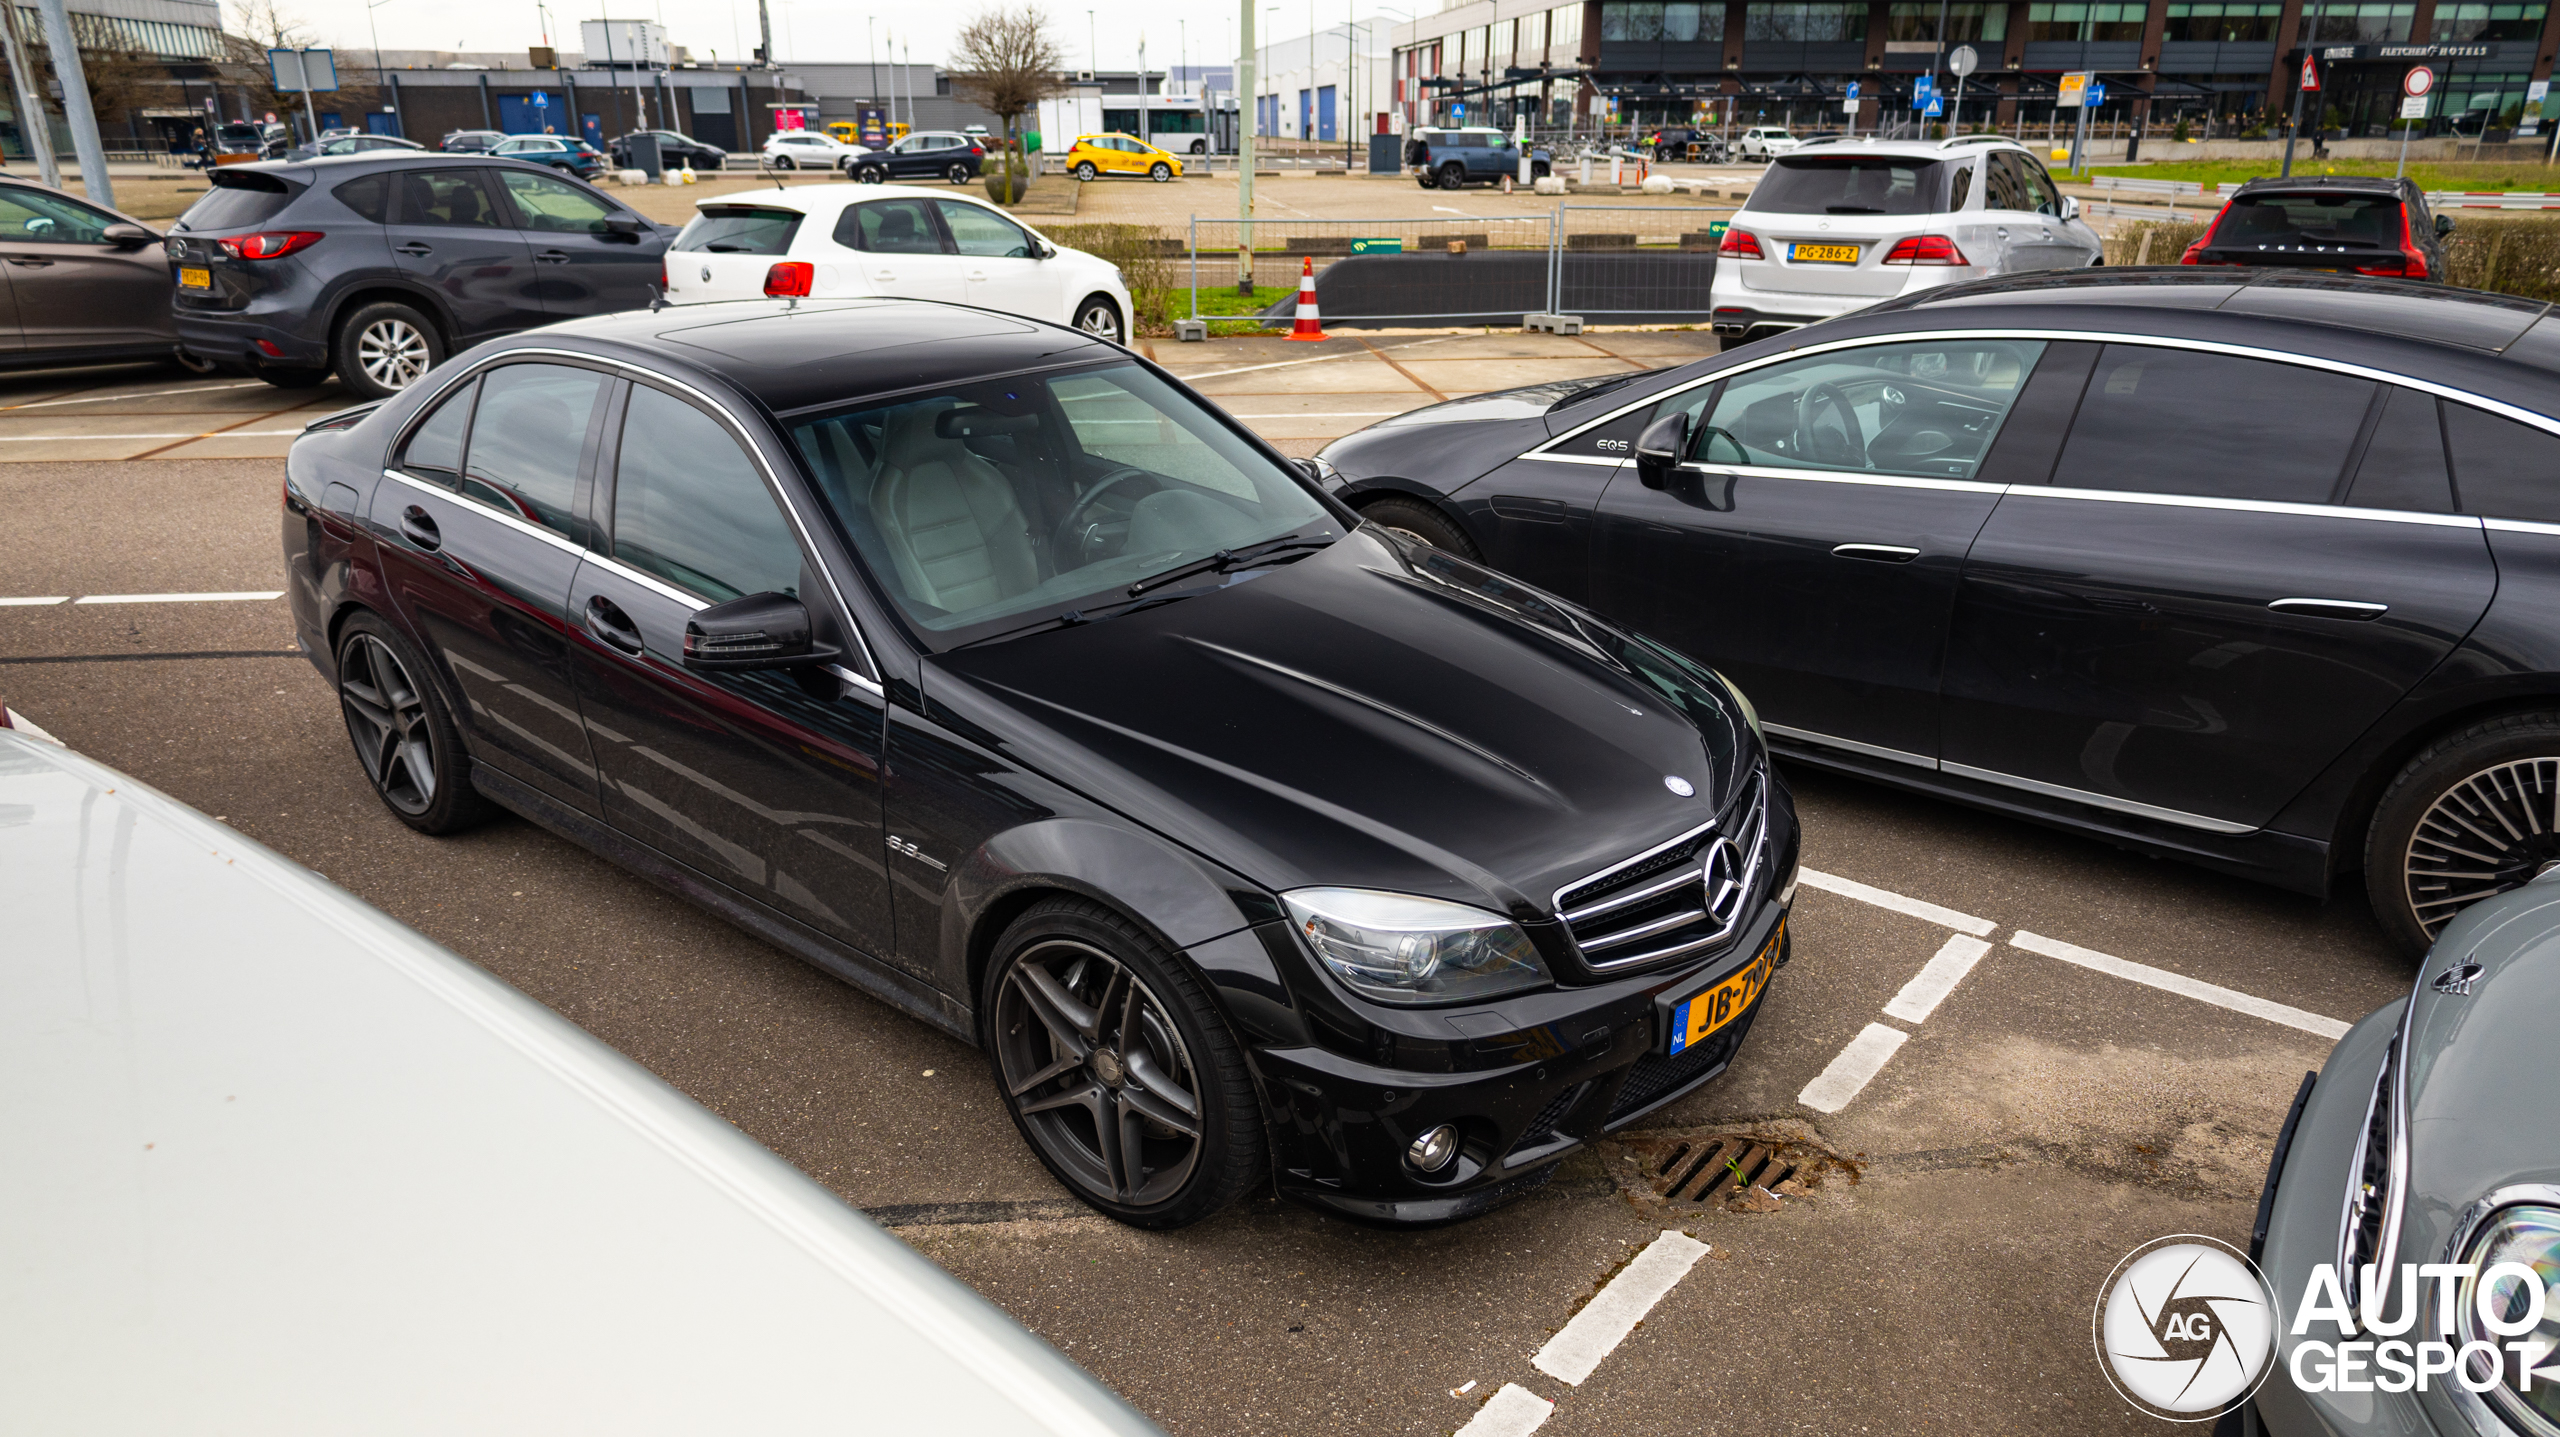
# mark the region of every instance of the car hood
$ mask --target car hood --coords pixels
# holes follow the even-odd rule
[[[2409,1044],[2410,1189],[2403,1229],[2402,1259],[2420,1262],[2459,1260],[2442,1255],[2467,1207],[2497,1188],[2520,1183],[2560,1184],[2560,1142],[2552,1129],[2550,1083],[2545,1079],[2551,1034],[2560,1030],[2560,870],[2508,894],[2474,905],[2449,926],[2425,961],[2413,992]],[[2438,989],[2443,973],[2478,964],[2465,993]]]
[[[1451,493],[1559,433],[1657,388],[1668,369],[1640,374],[1584,406],[1575,397],[1599,383],[1626,376],[1610,375],[1544,383],[1464,397],[1409,411],[1332,441],[1319,454],[1348,481],[1384,477],[1426,477],[1444,493]]]
[[[1447,898],[1534,921],[1548,916],[1553,892],[1593,871],[1709,822],[1757,764],[1758,748],[1732,696],[1710,678],[1672,695],[1625,662],[1629,638],[1576,608],[1457,557],[1364,528],[1311,557],[1157,609],[940,656],[927,669],[926,697],[935,717],[1273,891],[1316,885],[1361,886]]]

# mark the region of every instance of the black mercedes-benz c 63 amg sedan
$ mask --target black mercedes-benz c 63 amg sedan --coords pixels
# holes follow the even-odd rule
[[[1076,332],[953,305],[751,301],[585,320],[481,346],[392,400],[318,423],[291,448],[282,530],[300,642],[338,691],[357,756],[386,805],[420,831],[450,833],[498,806],[533,819],[988,1052],[1002,1101],[1058,1179],[1108,1215],[1151,1227],[1195,1221],[1271,1173],[1283,1191],[1364,1219],[1414,1222],[1468,1216],[1541,1179],[1566,1151],[1708,1081],[1729,1063],[1787,946],[1798,828],[1746,701],[1711,670],[1458,556],[1362,523],[1292,464],[1142,359]]]
[[[1319,460],[1330,491],[1374,522],[1487,563],[1680,649],[1747,688],[1783,755],[2314,893],[2360,875],[2384,931],[2414,958],[2464,906],[2560,865],[2560,319],[2543,301],[2353,276],[2182,268],[1998,279],[1936,289],[1677,368],[1460,400],[1410,413],[1332,443]]]

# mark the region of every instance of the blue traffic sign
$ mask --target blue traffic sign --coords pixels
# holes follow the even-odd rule
[[[1860,98],[1861,91],[1859,82],[1853,80],[1847,84],[1845,98],[1853,101]]]
[[[531,95],[531,105],[537,109],[548,109],[550,101],[546,92],[536,91]]]
[[[1915,109],[1926,109],[1934,97],[1935,93],[1934,76],[1923,74],[1916,77],[1912,104]]]
[[[2086,106],[2096,106],[2102,104],[2105,96],[2105,89],[2104,84],[2093,77],[2088,84]]]
[[[1939,117],[1944,111],[1943,101],[1940,97],[1933,95],[1928,99],[1924,112],[1928,117]]]

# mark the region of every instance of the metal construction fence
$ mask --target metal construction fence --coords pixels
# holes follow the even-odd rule
[[[1287,296],[1246,314],[1201,300],[1235,294],[1247,273],[1254,288],[1294,291],[1307,261],[1313,261],[1324,320],[1329,323],[1518,324],[1528,315],[1554,313],[1695,322],[1709,317],[1715,252],[1731,206],[1558,205],[1545,214],[1348,219],[1256,218],[1249,220],[1193,217],[1183,249],[1192,320],[1283,320],[1295,301]]]

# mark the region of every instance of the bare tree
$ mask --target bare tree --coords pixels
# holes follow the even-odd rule
[[[218,78],[225,86],[248,94],[255,112],[271,110],[281,114],[303,110],[302,94],[275,90],[267,50],[304,48],[316,44],[317,38],[305,23],[276,0],[237,0],[231,11],[236,23],[222,34],[223,56],[213,64]],[[360,112],[376,102],[375,85],[360,72],[341,67],[338,75],[339,89],[329,103],[333,109],[352,105]]]
[[[1018,9],[995,8],[983,11],[961,28],[950,51],[955,91],[977,101],[999,118],[1003,134],[999,161],[1002,189],[997,198],[1008,204],[1016,197],[1015,160],[1021,117],[1035,111],[1039,101],[1062,92],[1063,50],[1050,32],[1048,18],[1036,5],[1025,3]]]

